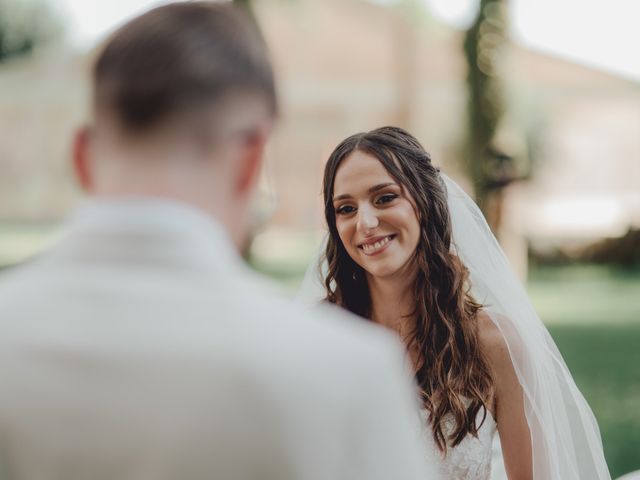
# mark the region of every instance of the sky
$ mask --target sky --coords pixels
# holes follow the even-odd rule
[[[640,14],[640,0],[523,0],[510,0],[512,38],[521,45],[640,81],[640,30],[637,25]],[[69,22],[68,29],[73,42],[82,46],[90,46],[127,19],[159,3],[167,3],[159,0],[53,0]],[[457,28],[465,28],[472,22],[479,0],[418,0],[423,2],[433,16]],[[399,0],[376,0],[377,3],[390,4]]]
[[[525,46],[594,67],[602,69],[636,80],[640,80],[640,29],[636,27],[640,16],[640,0],[508,0],[510,10],[512,39]],[[467,28],[473,20],[480,0],[422,0],[433,16],[458,28]],[[393,3],[395,0],[378,0],[378,3]]]

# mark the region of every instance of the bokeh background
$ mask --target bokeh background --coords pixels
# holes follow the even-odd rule
[[[281,284],[286,294],[293,295],[322,236],[321,173],[328,154],[339,141],[355,132],[391,124],[405,127],[420,139],[438,165],[477,199],[599,421],[607,460],[614,477],[640,468],[640,54],[639,3],[635,0],[386,0],[238,0],[261,25],[275,65],[282,105],[281,119],[270,145],[255,206],[256,228],[246,256],[249,263]],[[74,184],[69,163],[70,139],[75,129],[88,119],[88,70],[102,39],[126,19],[158,3],[146,0],[0,0],[0,268],[10,268],[41,252],[62,233],[61,220],[82,196]]]

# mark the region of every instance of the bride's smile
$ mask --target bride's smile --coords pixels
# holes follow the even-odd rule
[[[336,226],[341,240],[350,257],[369,274],[375,277],[386,277],[403,271],[415,252],[420,236],[420,227],[412,199],[384,167],[376,157],[361,151],[355,151],[341,163],[336,175],[333,202],[336,218]]]
[[[382,236],[378,236],[367,240],[359,245],[358,244],[358,248],[362,249],[365,254],[369,256],[376,255],[381,253],[386,250],[386,249],[389,244],[397,235],[393,234],[392,235]]]

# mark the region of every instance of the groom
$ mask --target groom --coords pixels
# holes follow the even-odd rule
[[[307,313],[276,297],[244,266],[237,252],[248,229],[250,201],[277,107],[271,67],[258,32],[228,3],[194,2],[161,6],[131,21],[113,35],[97,59],[93,72],[93,125],[80,132],[74,142],[74,171],[90,198],[69,219],[66,238],[41,258],[3,275],[0,284],[0,475],[19,479],[181,479],[305,479],[422,480],[434,478],[418,435],[418,422],[409,379],[403,375],[401,349],[386,333],[334,311]]]

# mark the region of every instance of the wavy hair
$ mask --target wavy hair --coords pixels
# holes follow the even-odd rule
[[[413,285],[413,312],[414,328],[404,340],[408,349],[415,348],[418,353],[415,366],[417,383],[423,404],[429,414],[433,436],[440,450],[446,453],[448,447],[455,447],[469,434],[476,436],[487,415],[487,403],[493,394],[494,384],[487,361],[481,350],[478,334],[478,315],[482,306],[473,299],[469,293],[468,270],[452,250],[452,233],[446,188],[437,169],[432,163],[429,155],[415,138],[403,129],[392,127],[383,127],[372,131],[353,135],[339,144],[330,156],[325,167],[323,187],[325,215],[329,231],[329,236],[325,254],[329,269],[324,280],[327,300],[367,319],[371,319],[371,299],[365,272],[348,254],[339,237],[333,203],[334,184],[337,171],[343,160],[356,150],[374,156],[413,199],[420,226],[420,239],[412,260],[418,268]],[[447,418],[455,419],[455,427],[450,431],[444,423]],[[482,420],[477,424],[476,417],[482,410]]]

